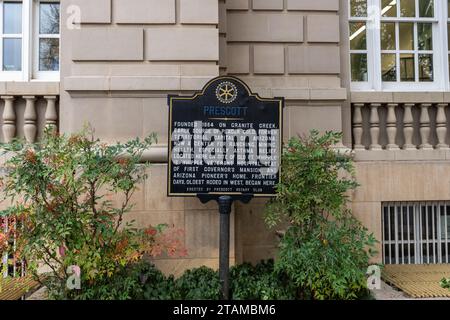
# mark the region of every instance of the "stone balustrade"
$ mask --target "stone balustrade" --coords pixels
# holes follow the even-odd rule
[[[378,103],[353,103],[352,108],[353,150],[383,150],[387,151],[406,150],[449,150],[449,143],[450,139],[448,130],[450,113],[450,108],[448,103],[439,103],[435,104],[429,103],[388,103],[384,104]]]
[[[22,96],[9,96],[0,96],[0,113],[2,116],[0,121],[2,129],[0,133],[2,142],[9,142],[17,137],[24,138],[27,142],[32,143],[36,141],[41,136],[44,131],[45,127],[52,127],[56,128],[58,125],[58,117],[57,106],[58,96],[36,96],[32,95]]]

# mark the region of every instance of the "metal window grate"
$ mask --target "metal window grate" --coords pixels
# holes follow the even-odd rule
[[[441,201],[439,202],[388,202],[382,204],[382,218],[383,264],[425,264],[450,263],[450,201]]]
[[[25,276],[25,272],[26,264],[24,259],[17,257],[16,246],[16,240],[15,235],[12,240],[9,240],[9,250],[3,254],[0,258],[0,278],[15,277],[21,277]],[[11,222],[9,218],[3,217],[5,218],[0,218],[0,231],[7,235],[10,231],[14,231],[17,227],[16,221],[13,218]]]

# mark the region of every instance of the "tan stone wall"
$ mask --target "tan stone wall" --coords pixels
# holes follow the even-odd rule
[[[135,220],[135,226],[145,226],[149,224],[155,225],[160,224],[167,224],[178,229],[180,228],[184,230],[184,244],[188,252],[188,257],[181,259],[158,259],[157,264],[165,271],[176,275],[180,275],[184,269],[205,265],[218,269],[219,224],[219,217],[217,203],[211,202],[205,205],[195,198],[166,198],[167,187],[166,180],[167,165],[163,164],[153,164],[148,172],[150,178],[139,188],[134,200],[136,206],[132,212],[127,216],[127,221]],[[230,242],[230,263],[234,264],[235,258],[234,234],[232,231]],[[234,213],[232,216],[231,225],[234,226]]]
[[[220,6],[220,17],[226,17],[226,21],[221,24],[220,59],[221,73],[235,75],[246,81],[254,91],[265,97],[282,96],[286,98],[286,107],[284,111],[284,140],[297,135],[307,134],[311,129],[345,131],[346,135],[344,141],[348,146],[351,139],[349,132],[349,119],[343,117],[348,116],[347,91],[344,86],[346,65],[341,65],[341,34],[340,18],[342,11],[339,0],[304,1],[300,0],[228,0]],[[255,262],[275,255],[277,239],[273,230],[268,230],[263,221],[264,202],[254,200],[248,205],[236,204],[236,242],[237,260]]]
[[[158,133],[158,146],[153,153],[152,159],[164,160],[167,148],[167,129],[168,117],[167,94],[188,94],[201,89],[206,82],[219,74],[218,1],[201,0],[70,0],[62,2],[61,95],[61,130],[67,132],[77,131],[87,122],[93,126],[98,137],[108,142],[122,141],[145,136],[152,132]],[[167,272],[180,274],[184,269],[202,265],[218,267],[218,221],[217,204],[201,205],[197,199],[183,198],[166,198],[166,164],[162,163],[151,166],[149,180],[142,186],[133,199],[136,205],[128,218],[133,219],[142,227],[152,224],[166,223],[185,230],[184,243],[190,255],[185,259],[159,260],[158,264]],[[77,29],[68,28],[66,22],[69,5],[78,5],[81,10],[81,23]],[[234,263],[234,237],[231,243],[231,262]]]
[[[373,260],[380,263],[382,258],[381,252],[381,203],[387,201],[438,201],[450,199],[450,164],[446,161],[364,161],[356,163],[356,177],[361,186],[356,190],[353,196],[353,211],[356,217],[361,220],[366,227],[372,232],[380,242],[378,247],[379,255]]]
[[[159,137],[158,147],[152,150],[160,164],[152,166],[150,179],[136,197],[137,206],[132,215],[142,225],[164,222],[172,223],[186,229],[185,242],[190,254],[188,259],[158,262],[166,271],[179,273],[185,268],[203,264],[217,266],[218,216],[215,204],[202,205],[195,199],[166,198],[166,173],[165,158],[167,143],[167,94],[189,94],[200,89],[210,79],[220,74],[231,74],[241,78],[263,97],[282,96],[286,98],[284,139],[314,129],[344,131],[348,119],[344,118],[347,94],[344,84],[346,66],[341,63],[340,14],[340,0],[303,1],[299,0],[69,0],[62,2],[61,60],[61,130],[67,132],[78,131],[87,121],[95,128],[97,136],[109,142],[126,140],[157,132]],[[263,202],[254,201],[249,205],[236,204],[236,221],[233,225],[232,261],[254,261],[273,256],[276,242],[274,232],[267,230],[262,220]],[[71,4],[81,8],[81,23],[78,29],[69,28],[66,22],[70,14],[66,12]],[[350,139],[347,134],[344,143]]]
[[[264,96],[283,96],[290,100],[320,101],[327,100],[346,100],[346,90],[342,88],[341,83],[339,0],[315,1],[290,0],[288,1],[278,0],[268,1],[249,0],[235,1],[227,1],[221,7],[221,17],[226,20],[221,26],[220,32],[225,38],[221,43],[221,61],[220,65],[224,72],[241,77],[257,92]]]

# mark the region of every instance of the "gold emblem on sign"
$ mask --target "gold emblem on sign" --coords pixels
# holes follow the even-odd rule
[[[216,92],[216,96],[219,101],[226,104],[233,102],[236,99],[237,95],[237,90],[236,86],[232,83],[228,81],[227,81],[220,83],[217,87]]]

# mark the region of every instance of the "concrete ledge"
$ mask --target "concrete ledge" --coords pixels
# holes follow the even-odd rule
[[[334,100],[332,101],[341,100],[347,100],[347,92],[345,88],[303,88],[266,88],[254,87],[252,91],[259,93],[263,97],[284,97],[288,100],[305,100],[309,101],[314,100],[321,101]]]
[[[161,91],[184,90],[200,90],[210,79],[215,77],[217,75],[212,75],[210,76],[127,76],[116,76],[106,77],[98,76],[68,77],[64,78],[64,90],[71,92],[72,91],[84,91],[88,92],[97,91]]]
[[[178,90],[193,91],[200,90],[208,81],[217,76],[213,74],[209,76],[111,76],[107,77],[99,76],[78,76],[64,78],[64,90],[70,92],[78,92],[83,91],[87,92],[102,91],[112,92],[117,91],[169,91]],[[271,98],[274,97],[284,97],[288,100],[300,100],[307,101],[311,100],[318,101],[343,101],[347,99],[347,92],[345,88],[290,88],[276,87],[272,88],[260,87],[255,86],[251,89],[263,97]]]
[[[150,148],[150,149],[145,151],[142,156],[142,161],[147,162],[147,161],[153,163],[167,163],[168,157],[168,146],[166,145],[156,145],[151,147]]]
[[[450,92],[386,92],[356,91],[352,91],[350,94],[350,98],[352,103],[450,103]]]
[[[0,95],[59,95],[60,89],[60,82],[50,82],[32,81],[30,82],[0,82]]]
[[[379,151],[371,150],[353,150],[354,160],[358,162],[367,161],[445,161],[450,160],[450,150],[390,150],[392,151],[385,150],[377,150]]]

